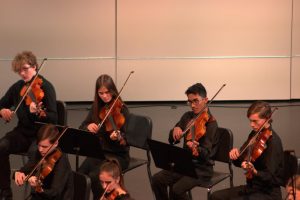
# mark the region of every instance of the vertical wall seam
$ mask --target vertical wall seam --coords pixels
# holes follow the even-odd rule
[[[117,75],[118,73],[118,48],[117,50],[118,46],[118,27],[117,29],[118,25],[118,11],[117,6],[118,8],[117,0],[115,0],[115,47],[114,45],[115,51],[115,84],[118,85]]]
[[[293,17],[294,5],[294,0],[292,0],[291,3],[292,3],[291,8],[291,31],[290,46],[290,101],[292,98],[292,78],[293,62],[293,19],[294,15]]]

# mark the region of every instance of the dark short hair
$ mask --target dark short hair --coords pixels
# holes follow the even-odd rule
[[[202,98],[206,98],[207,97],[207,93],[205,88],[201,83],[197,83],[193,85],[188,88],[185,93],[186,95],[193,94],[197,94],[201,96]]]
[[[56,126],[52,124],[46,124],[42,126],[39,130],[37,134],[37,143],[38,143],[46,139],[49,139],[49,142],[52,144],[56,141],[59,136],[59,132]]]
[[[268,102],[262,101],[256,101],[250,106],[247,112],[247,116],[248,118],[253,114],[259,113],[258,114],[258,116],[262,119],[266,119],[270,118],[272,113],[271,107]],[[273,120],[268,121],[271,123],[272,121]]]

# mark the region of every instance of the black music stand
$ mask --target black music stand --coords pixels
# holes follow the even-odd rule
[[[59,140],[59,146],[64,153],[72,154],[76,155],[76,171],[78,171],[79,161],[79,156],[86,156],[100,159],[104,159],[105,157],[98,137],[90,132],[88,131],[68,127],[64,134]],[[58,128],[59,132],[63,132],[64,126],[58,125],[54,125]],[[40,122],[36,122],[37,125],[44,125],[45,123]]]
[[[76,155],[76,171],[78,171],[79,160],[79,156],[86,156],[100,159],[104,159],[105,158],[99,139],[96,135],[91,134],[91,132],[73,128],[68,128],[64,134],[60,139],[59,142],[59,146],[62,150],[63,152]]]
[[[190,152],[189,152],[185,149],[175,146],[157,141],[156,140],[148,139],[147,141],[156,167],[173,172],[174,172],[187,176],[189,176],[193,178],[198,178],[197,173],[196,175],[195,167],[193,162],[193,158]]]

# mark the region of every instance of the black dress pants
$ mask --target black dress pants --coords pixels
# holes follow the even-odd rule
[[[252,189],[242,185],[243,186],[239,186],[222,190],[217,191],[211,194],[211,200],[282,200],[281,191],[279,187],[278,188],[274,188],[268,192],[264,192],[257,190]]]
[[[156,200],[166,200],[170,199],[177,200],[186,200],[188,199],[187,192],[193,188],[194,187],[198,185],[199,181],[204,180],[209,180],[211,177],[210,173],[207,173],[207,176],[203,175],[204,174],[200,175],[197,173],[199,178],[198,179],[187,176],[184,176],[180,174],[173,172],[165,170],[162,170],[154,175],[152,178],[152,183],[153,183],[152,187],[156,198]]]

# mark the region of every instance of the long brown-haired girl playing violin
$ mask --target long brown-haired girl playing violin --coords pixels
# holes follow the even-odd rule
[[[74,190],[73,185],[73,176],[71,167],[66,155],[59,150],[57,140],[59,133],[55,125],[47,124],[42,126],[37,134],[37,138],[38,150],[33,158],[24,166],[19,170],[15,172],[14,177],[16,185],[21,186],[27,178],[29,183],[32,188],[33,188],[30,199],[34,200],[51,199],[60,199],[73,200],[73,194]],[[42,163],[33,174],[32,176],[25,178],[35,167],[37,163],[41,160],[43,156],[46,156]]]
[[[96,81],[94,101],[93,102],[92,107],[86,118],[83,122],[80,127],[81,129],[85,129],[91,132],[91,134],[96,134],[98,137],[102,147],[105,152],[105,158],[113,158],[118,160],[122,168],[123,169],[127,167],[129,162],[129,147],[126,142],[126,131],[125,129],[127,120],[126,119],[129,113],[128,109],[120,97],[113,107],[111,112],[99,130],[99,125],[104,119],[106,114],[109,110],[116,99],[118,92],[113,80],[109,75],[103,74]],[[99,170],[102,160],[91,158],[87,158],[80,167],[79,170],[82,173],[87,174],[91,178],[92,184],[92,188],[94,199],[98,200],[102,192],[101,190],[100,183],[98,178]]]
[[[272,112],[271,107],[267,102],[261,101],[256,101],[248,108],[247,116],[249,119],[252,130],[248,137],[247,141],[242,146],[240,149],[234,148],[230,151],[229,156],[232,159],[235,166],[243,168],[245,170],[246,180],[246,185],[236,187],[219,191],[212,194],[211,199],[216,200],[220,199],[224,200],[229,199],[265,199],[280,200],[282,199],[280,185],[282,183],[283,157],[283,149],[280,137],[277,134],[272,128],[271,124],[272,122]],[[247,146],[248,147],[244,152],[243,149]],[[256,149],[263,147],[261,150]],[[256,138],[255,141],[251,139]]]
[[[125,188],[124,183],[123,175],[118,162],[117,160],[107,160],[101,165],[99,175],[99,179],[102,187],[104,191],[100,199],[101,200],[127,200],[131,199],[130,196]]]

